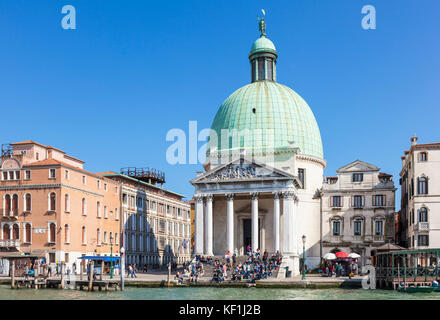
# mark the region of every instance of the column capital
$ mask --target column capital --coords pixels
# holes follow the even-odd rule
[[[204,196],[202,195],[199,195],[195,196],[196,203],[197,202],[203,202]]]
[[[258,200],[259,194],[258,192],[253,192],[255,193],[251,193],[251,196],[252,200]]]
[[[281,192],[274,192],[272,193],[274,198],[275,199],[279,199],[282,194]]]
[[[229,193],[225,194],[225,195],[228,201],[229,200],[233,200],[235,194],[233,193]]]
[[[282,195],[284,199],[289,200],[295,200],[296,197],[294,192],[290,191],[285,191],[287,192],[282,192]]]
[[[213,198],[213,194],[206,194],[205,196],[207,201],[211,201],[212,203]]]

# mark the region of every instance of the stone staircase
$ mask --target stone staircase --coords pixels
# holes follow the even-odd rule
[[[205,272],[203,279],[206,280],[211,280],[215,268],[214,266],[214,262],[217,258],[221,264],[222,263],[226,262],[226,259],[222,256],[213,256],[213,260],[212,264],[204,263],[203,264],[203,265]],[[236,265],[241,264],[239,263],[244,264],[249,259],[248,256],[239,256],[236,258],[236,262],[233,266],[234,270],[236,266]],[[272,276],[269,278],[273,278],[276,279],[278,276],[280,269],[279,271],[280,267],[278,270],[274,270]],[[227,275],[228,273],[228,279],[230,279],[230,275],[232,274],[233,270],[228,270]]]

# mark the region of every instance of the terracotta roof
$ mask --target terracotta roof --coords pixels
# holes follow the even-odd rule
[[[10,145],[21,145],[34,144],[44,147],[48,147],[46,146],[31,140],[25,140],[27,141],[23,141],[14,143],[10,143]]]
[[[386,176],[389,177],[393,176],[391,175],[386,173],[381,172],[379,173],[379,177],[385,176],[384,177]]]
[[[94,174],[99,175],[114,174],[118,174],[116,172],[110,171],[106,171],[102,172],[96,173]]]
[[[24,167],[33,166],[37,166],[52,165],[65,164],[60,161],[53,159],[44,159],[46,160],[42,160],[35,162],[34,162],[24,165]]]
[[[440,143],[427,143],[425,144],[418,144],[414,146],[413,147],[417,149],[421,148],[432,147],[440,147]]]
[[[26,168],[24,167],[40,166],[61,165],[65,166],[78,171],[86,173],[90,175],[110,181],[116,184],[119,184],[115,181],[107,178],[98,174],[93,173],[83,169],[73,166],[61,161],[53,159],[46,159],[44,160],[43,160],[27,164],[22,167]]]

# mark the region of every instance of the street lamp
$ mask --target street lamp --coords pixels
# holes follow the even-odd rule
[[[302,280],[305,280],[305,250],[306,236],[304,235],[302,236],[303,248],[303,258],[302,275]]]
[[[110,256],[111,262],[110,275],[110,279],[113,279],[113,262],[112,253],[113,239],[113,235],[114,234],[110,233],[110,240],[111,252]]]
[[[124,284],[125,266],[124,255],[125,249],[126,248],[122,247],[120,249],[120,273],[121,291],[124,291]]]

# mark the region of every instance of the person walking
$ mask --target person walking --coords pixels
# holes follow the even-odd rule
[[[132,278],[137,278],[136,271],[136,264],[133,264],[132,269]]]

